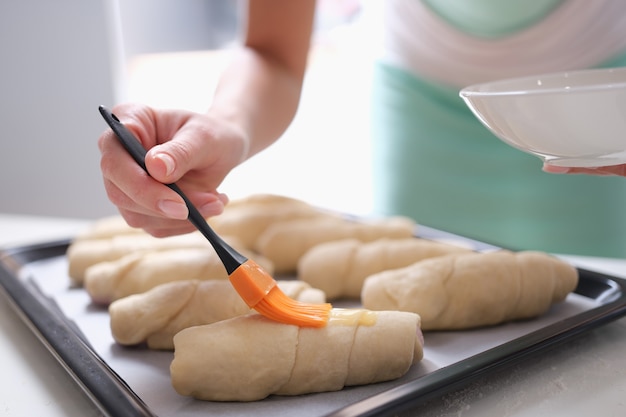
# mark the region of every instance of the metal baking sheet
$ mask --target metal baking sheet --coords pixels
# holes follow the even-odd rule
[[[477,378],[562,342],[626,314],[626,280],[592,271],[580,269],[580,282],[575,292],[540,318],[469,331],[425,333],[425,356],[422,362],[412,367],[406,375],[394,381],[358,387],[349,387],[337,392],[313,394],[292,397],[272,396],[262,401],[247,403],[229,403],[206,402],[179,396],[170,385],[169,366],[173,356],[172,352],[156,352],[141,348],[125,348],[116,344],[110,334],[107,309],[93,305],[83,289],[70,287],[65,254],[69,241],[55,241],[0,251],[0,289],[18,313],[105,415],[116,416],[247,416],[346,416],[384,416],[415,407],[431,399],[468,384]],[[477,250],[491,250],[495,247],[421,226],[422,237],[440,240],[459,240]]]

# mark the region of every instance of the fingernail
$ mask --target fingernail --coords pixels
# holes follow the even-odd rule
[[[155,155],[155,158],[161,160],[164,165],[166,169],[165,175],[168,176],[172,175],[174,171],[175,167],[175,163],[173,159],[170,155],[163,153],[159,153]]]
[[[170,218],[177,219],[187,219],[188,215],[188,210],[185,204],[176,201],[170,200],[162,200],[158,202],[158,207],[161,211],[165,215]]]
[[[214,215],[219,214],[223,211],[224,207],[224,203],[220,200],[216,200],[202,206],[199,210],[204,214],[211,216]]]
[[[566,173],[570,171],[570,168],[566,167],[558,166],[552,166],[551,164],[547,170],[548,172],[553,173],[559,174],[560,173]]]
[[[542,168],[543,171],[547,173],[552,173],[557,174],[568,173],[570,170],[570,168],[565,166],[553,165],[546,161],[544,161]]]

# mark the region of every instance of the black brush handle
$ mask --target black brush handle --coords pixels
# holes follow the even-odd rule
[[[242,264],[247,261],[247,258],[239,253],[231,247],[213,231],[204,218],[179,187],[174,183],[169,184],[164,184],[181,196],[187,206],[189,214],[188,219],[209,241],[217,253],[225,267],[229,275]],[[100,106],[99,111],[106,122],[113,131],[118,139],[127,151],[132,157],[144,170],[149,175],[145,163],[146,150],[139,141],[119,120],[113,113],[104,106]]]

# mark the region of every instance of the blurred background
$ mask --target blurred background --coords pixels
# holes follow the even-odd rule
[[[110,106],[123,101],[137,101],[160,107],[176,107],[203,112],[209,105],[218,77],[238,39],[237,25],[243,3],[234,0],[104,0],[87,2],[78,0],[4,0],[0,4],[0,49],[3,59],[0,95],[2,134],[0,151],[0,212],[90,219],[117,213],[106,197],[100,176],[97,138],[106,127],[96,110],[99,104]],[[219,190],[234,198],[259,193],[276,193],[299,198],[324,207],[357,214],[368,214],[371,210],[368,122],[371,62],[376,50],[376,28],[369,17],[374,13],[364,0],[318,0],[316,26],[301,104],[293,124],[278,143],[236,169]]]

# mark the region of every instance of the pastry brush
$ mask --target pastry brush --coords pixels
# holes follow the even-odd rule
[[[305,303],[292,299],[282,292],[273,278],[255,262],[236,251],[214,232],[205,219],[178,186],[173,184],[164,184],[181,196],[189,211],[188,219],[210,242],[223,264],[229,276],[229,280],[237,292],[249,307],[272,320],[282,323],[313,327],[322,327],[326,325],[330,317],[331,304],[315,304]],[[127,151],[138,164],[148,173],[145,163],[146,151],[138,140],[119,120],[112,112],[103,106],[99,106],[99,110],[102,116]]]

